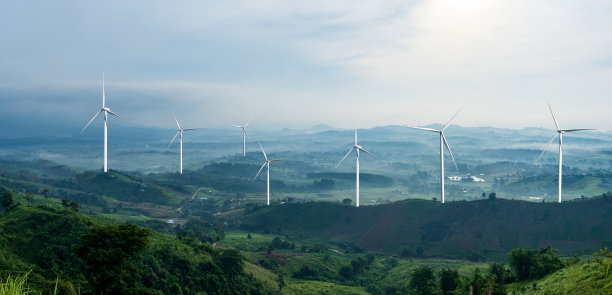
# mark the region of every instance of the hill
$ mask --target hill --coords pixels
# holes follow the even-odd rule
[[[396,254],[402,252],[429,257],[438,257],[504,260],[506,252],[514,248],[528,246],[535,248],[550,246],[558,249],[564,254],[593,250],[612,244],[612,228],[608,226],[612,221],[612,200],[600,197],[587,200],[560,203],[539,203],[501,199],[446,203],[418,200],[407,200],[383,205],[355,207],[334,203],[315,202],[257,207],[247,211],[241,218],[241,228],[286,235],[298,239],[309,239],[323,238],[339,242],[351,242],[369,250]]]
[[[46,206],[31,207],[19,206],[7,212],[0,213],[0,278],[14,277],[31,271],[27,280],[37,291],[58,279],[65,285],[70,285],[72,290],[76,289],[83,294],[263,294],[268,293],[256,279],[243,271],[244,261],[238,250],[220,250],[187,236],[179,238],[106,218],[81,215],[72,211]]]

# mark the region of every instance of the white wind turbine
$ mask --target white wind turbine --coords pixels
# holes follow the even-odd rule
[[[262,143],[259,143],[260,147],[265,159],[265,161],[254,178],[253,179],[254,182],[255,180],[265,166],[267,166],[267,204],[269,207],[270,203],[270,177],[269,179],[270,173],[270,163],[272,162],[281,161],[281,159],[277,159],[269,160],[261,144]],[[245,124],[246,125],[249,123]]]
[[[356,207],[359,207],[359,151],[362,151],[369,154],[373,156],[375,156],[375,155],[367,151],[360,146],[357,142],[357,130],[355,130],[355,143],[354,145],[344,157],[336,166],[336,168],[346,159],[351,152],[356,151]]]
[[[558,202],[561,203],[562,201],[562,147],[563,135],[564,133],[589,130],[595,130],[593,129],[560,129],[558,122],[555,117],[551,107],[549,101],[547,101],[548,105],[550,111],[557,129],[558,130],[546,146],[536,161],[537,162],[540,160],[548,148],[552,143],[557,136],[559,136],[559,147],[558,168]]]
[[[121,117],[113,112],[109,108],[105,106],[105,98],[104,79],[104,75],[103,73],[102,106],[100,110],[99,110],[85,126],[82,130],[81,134],[87,129],[97,116],[98,116],[103,113],[104,117],[104,168],[103,172],[107,172],[107,128],[108,114],[118,117],[122,119]]]
[[[248,135],[246,129],[246,128],[252,120],[254,118],[251,118],[251,119],[244,124],[245,125],[232,125],[232,126],[237,128],[241,128],[243,133],[243,156],[247,155],[246,154],[246,137],[248,137]]]
[[[177,132],[168,146],[169,148],[176,138],[176,137],[180,135],[179,141],[180,143],[180,167],[179,171],[181,175],[182,173],[182,166],[183,168],[182,161],[182,156],[183,136],[183,132],[185,131],[189,131],[197,129],[195,128],[191,128],[181,129],[181,127],[174,113],[172,111],[172,114],[175,120],[177,127],[178,131]]]
[[[444,135],[444,131],[449,127],[451,122],[457,115],[463,107],[461,107],[451,118],[444,127],[440,130],[432,129],[433,128],[416,127],[406,126],[406,127],[438,133],[440,136],[440,162],[441,184],[441,203],[445,203],[444,182],[445,184],[444,169],[444,147],[446,147],[457,170],[458,168],[456,162],[446,139]]]

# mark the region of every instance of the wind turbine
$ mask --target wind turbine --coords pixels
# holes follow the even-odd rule
[[[550,111],[557,129],[558,130],[546,146],[536,161],[537,162],[540,160],[548,148],[552,143],[557,136],[559,136],[559,143],[558,172],[558,202],[561,203],[562,201],[562,147],[563,135],[564,133],[589,130],[595,130],[593,129],[561,129],[558,122],[555,117],[551,107],[549,101],[547,101],[548,105]]]
[[[181,175],[182,173],[182,154],[183,136],[183,132],[185,131],[189,131],[194,130],[197,128],[193,128],[181,129],[181,127],[174,113],[172,111],[172,114],[176,122],[178,131],[177,132],[168,146],[169,148],[179,134],[180,136],[179,140],[180,144],[180,167],[179,171]]]
[[[81,134],[87,129],[97,116],[103,113],[104,117],[104,167],[103,171],[107,173],[107,129],[108,113],[119,118],[123,119],[118,115],[113,112],[109,108],[105,106],[105,98],[104,79],[104,75],[103,73],[102,106],[100,110],[99,110],[85,126],[82,130]]]
[[[445,203],[444,182],[445,184],[444,169],[444,147],[446,147],[457,170],[458,168],[456,162],[446,139],[444,135],[444,131],[449,127],[452,120],[456,117],[463,107],[461,107],[450,119],[447,123],[442,129],[438,130],[430,128],[405,126],[407,127],[415,129],[423,130],[431,132],[438,133],[440,137],[440,162],[441,184],[441,203]]]
[[[270,203],[270,178],[269,180],[270,172],[270,163],[272,162],[281,161],[281,159],[277,159],[269,160],[260,142],[259,141],[259,145],[264,156],[265,160],[265,161],[252,181],[256,181],[255,180],[265,166],[267,166],[267,204],[269,207]],[[248,123],[244,125],[248,125]]]
[[[252,118],[243,125],[232,125],[232,126],[237,128],[241,128],[243,132],[243,156],[246,156],[246,137],[248,137],[248,135],[246,131],[246,128],[252,120],[254,118]]]
[[[355,143],[354,145],[344,157],[336,166],[336,168],[346,159],[351,152],[356,151],[356,207],[359,207],[359,151],[362,151],[369,154],[373,156],[375,156],[375,155],[367,151],[360,146],[357,142],[357,130],[355,130]]]

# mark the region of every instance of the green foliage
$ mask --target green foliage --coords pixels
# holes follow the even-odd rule
[[[518,280],[525,280],[529,278],[531,273],[535,252],[528,247],[524,248],[517,248],[512,250],[508,255],[508,262],[515,272]]]
[[[7,212],[11,206],[12,206],[14,201],[13,198],[13,193],[10,191],[5,191],[0,198],[0,204],[4,207]]]
[[[346,205],[350,205],[352,203],[352,199],[348,198],[346,198],[342,200],[342,203]]]
[[[76,254],[85,262],[86,268],[86,272],[93,287],[96,292],[115,294],[128,290],[132,290],[136,288],[136,278],[138,273],[137,269],[133,263],[130,263],[130,259],[147,245],[148,239],[151,233],[148,229],[141,228],[132,224],[122,224],[118,226],[112,226],[98,227],[91,230],[91,232],[82,236],[82,242],[80,246],[76,248]]]
[[[27,283],[27,278],[30,272],[26,273],[26,274],[12,278],[9,276],[4,280],[0,279],[0,295],[17,295],[28,294],[35,293],[30,288]]]
[[[470,286],[472,291],[474,295],[482,295],[486,294],[487,281],[482,275],[480,271],[477,267],[474,271],[470,280]]]
[[[34,194],[33,194],[30,192],[26,192],[25,194],[24,192],[24,197],[28,203],[28,205],[29,207],[31,202],[34,198]]]
[[[434,294],[435,286],[435,280],[433,268],[429,266],[423,266],[415,269],[411,274],[409,285],[413,290],[416,294],[425,295]]]
[[[270,242],[269,247],[271,249],[295,249],[296,246],[295,243],[281,240],[279,237],[276,237]]]
[[[42,295],[76,295],[78,294],[74,287],[72,283],[57,279],[53,280],[46,281],[43,285],[42,291]]]
[[[452,294],[456,289],[459,283],[459,274],[457,270],[448,268],[444,268],[438,272],[439,280],[439,287],[443,294]]]
[[[517,248],[508,253],[508,260],[509,264],[514,270],[518,280],[525,280],[531,278],[540,278],[561,268],[564,266],[556,250],[549,247],[541,249],[536,251],[532,250],[528,247],[524,248]]]
[[[219,240],[224,237],[225,233],[225,227],[223,223],[219,222],[212,222],[195,217],[191,217],[182,227],[179,233],[181,235],[189,235],[194,237],[201,241],[205,241],[211,243]]]

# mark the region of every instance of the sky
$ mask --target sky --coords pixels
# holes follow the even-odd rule
[[[609,113],[612,104],[612,1],[520,0],[327,1],[240,0],[236,1],[68,1],[0,0],[0,114],[6,127],[18,128],[20,120],[60,122],[80,129],[101,107],[102,76],[104,72],[107,106],[126,119],[127,124],[173,128],[172,110],[184,127],[228,128],[253,118],[252,127],[262,129],[305,128],[322,123],[342,128],[367,128],[386,125],[425,125],[445,122],[465,103],[464,108],[453,123],[464,126],[489,126],[507,128],[541,127],[553,129],[554,124],[547,105],[548,98],[562,128],[592,128],[612,130]]]

